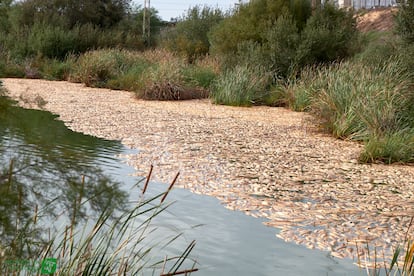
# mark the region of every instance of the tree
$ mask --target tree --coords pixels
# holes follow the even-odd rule
[[[9,17],[9,13],[12,1],[13,0],[0,0],[0,32],[2,31],[6,31],[8,30],[10,26]]]
[[[199,57],[208,53],[210,49],[210,43],[208,38],[208,34],[212,28],[224,19],[224,13],[219,9],[215,9],[205,6],[204,7],[196,6],[188,10],[187,14],[178,21],[175,27],[172,27],[163,33],[162,44],[169,49],[182,54],[185,55],[190,62]]]
[[[22,20],[24,25],[30,26],[36,22],[65,25],[69,28],[72,28],[77,25],[90,24],[103,28],[109,28],[114,26],[123,19],[127,12],[131,0],[86,0],[82,1],[76,0],[26,0],[20,3],[22,11]]]
[[[356,22],[352,12],[350,12],[337,8],[330,4],[326,4],[323,8],[318,9],[312,17],[308,21],[301,35],[301,42],[298,48],[296,61],[299,66],[303,66],[318,63],[325,63],[341,59],[350,55],[351,46],[357,36]]]
[[[232,54],[236,52],[240,43],[249,41],[262,44],[267,33],[275,24],[278,18],[283,14],[290,13],[295,21],[300,32],[311,14],[311,7],[308,0],[251,0],[250,2],[240,5],[233,15],[222,21],[211,33],[210,38],[213,52],[220,54]]]

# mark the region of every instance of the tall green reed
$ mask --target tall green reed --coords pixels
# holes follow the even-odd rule
[[[190,259],[190,255],[195,245],[195,241],[191,242],[181,254],[169,256],[161,257],[162,252],[177,240],[183,234],[174,232],[170,235],[156,235],[159,226],[154,225],[153,220],[167,209],[172,204],[166,202],[166,197],[174,185],[179,175],[178,173],[166,192],[153,196],[146,197],[146,192],[151,176],[151,170],[141,194],[129,209],[118,211],[109,206],[102,211],[96,220],[90,219],[81,226],[77,224],[79,209],[88,204],[89,200],[81,188],[78,195],[74,200],[72,216],[65,220],[61,230],[53,234],[46,234],[38,229],[45,229],[42,220],[43,213],[47,208],[41,208],[35,207],[34,214],[29,219],[22,220],[24,203],[19,201],[21,197],[17,192],[17,213],[15,217],[16,235],[15,239],[21,241],[12,249],[2,242],[0,248],[2,252],[0,259],[1,273],[21,273],[18,275],[32,275],[40,272],[40,267],[36,267],[27,263],[19,267],[11,267],[9,259],[36,258],[40,260],[57,259],[57,266],[56,275],[130,275],[143,274],[176,275],[185,273],[189,274],[198,270],[195,266],[196,262]],[[5,189],[13,183],[13,163],[11,163],[9,174],[5,173],[0,183]],[[144,182],[142,180],[133,187],[138,188]],[[80,186],[84,187],[84,177]],[[23,254],[22,250],[29,250]],[[26,244],[31,240],[32,244]]]
[[[413,133],[414,125],[412,120],[413,84],[411,73],[405,70],[403,61],[395,56],[386,62],[375,66],[370,66],[357,61],[350,61],[319,68],[309,68],[302,72],[299,80],[287,86],[285,94],[288,98],[286,102],[297,110],[309,110],[316,116],[321,119],[322,126],[332,133],[335,137],[365,142],[366,146],[361,156],[361,161],[366,162],[382,161],[388,163],[402,161],[407,162],[413,161]],[[404,148],[404,152],[395,150]]]
[[[269,87],[271,83],[271,77],[263,68],[255,66],[243,65],[239,65],[234,68],[227,70],[218,77],[215,82],[212,89],[211,97],[214,103],[219,104],[238,106],[249,106],[262,103],[267,95]]]

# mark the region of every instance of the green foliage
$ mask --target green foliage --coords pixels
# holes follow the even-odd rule
[[[396,29],[398,33],[403,39],[406,43],[413,44],[414,42],[414,0],[406,0],[400,2],[400,6],[396,17]]]
[[[294,71],[296,54],[300,39],[296,23],[293,17],[287,13],[278,18],[273,28],[269,29],[265,35],[266,47],[268,47],[269,62],[271,62],[272,68],[279,76],[286,78]]]
[[[360,62],[374,67],[377,66],[383,66],[389,61],[391,57],[397,55],[400,50],[400,46],[398,42],[399,41],[396,36],[390,33],[374,31],[373,32],[365,33],[360,35],[360,42],[362,50],[353,57],[356,62]]]
[[[208,95],[207,91],[199,87],[192,77],[186,78],[185,73],[188,69],[186,64],[182,59],[174,58],[175,59],[163,60],[158,60],[158,62],[145,71],[140,80],[142,87],[137,92],[137,97],[140,98],[150,100],[181,100],[201,98],[206,98]]]
[[[380,161],[384,163],[389,164],[396,162],[414,162],[414,133],[413,129],[406,129],[399,131],[386,133],[382,135],[376,135],[374,134],[369,136],[365,144],[364,150],[361,154],[359,160],[366,163],[371,162]]]
[[[12,0],[0,0],[0,33],[5,32],[10,28],[9,14],[12,2]]]
[[[24,77],[25,75],[24,65],[21,64],[10,58],[8,54],[0,52],[0,77]]]
[[[205,88],[209,87],[215,77],[215,73],[210,68],[193,65],[189,65],[181,58],[170,53],[162,51],[133,52],[125,50],[96,50],[81,55],[76,62],[71,61],[72,69],[70,73],[69,80],[84,83],[88,86],[95,87],[104,87],[112,89],[122,89],[136,92],[138,98],[157,100],[179,100],[199,98],[204,98],[208,96],[208,92]]]
[[[202,9],[200,6],[196,6],[188,10],[187,14],[177,22],[175,26],[165,30],[161,38],[161,44],[168,49],[183,55],[187,58],[188,61],[192,62],[199,57],[208,54],[210,47],[210,43],[207,36],[211,29],[224,19],[224,15],[221,10],[212,8],[205,6]]]
[[[286,0],[253,0],[239,6],[232,16],[227,18],[223,21],[214,29],[210,35],[210,40],[212,44],[212,49],[215,54],[225,55],[234,54],[237,50],[240,43],[247,41],[262,43],[266,33],[273,27],[279,16],[288,12],[292,15],[300,31],[311,13],[309,1],[301,0],[294,1]]]
[[[261,67],[251,67],[247,65],[240,65],[226,71],[216,79],[211,97],[215,103],[236,106],[249,106],[263,102],[267,95],[267,90],[270,84],[270,76]]]
[[[209,89],[213,83],[217,76],[215,72],[210,68],[198,66],[193,65],[195,66],[190,66],[186,67],[183,71],[184,78],[186,83],[193,84],[198,87],[200,87],[205,89]]]
[[[107,81],[106,87],[112,89],[120,90],[135,91],[139,90],[142,86],[140,80],[140,76],[144,75],[144,71],[150,67],[150,63],[143,60],[135,60],[134,64],[129,68],[123,72],[121,72],[112,78]]]
[[[317,63],[324,63],[341,59],[349,56],[352,43],[355,41],[357,32],[356,29],[356,22],[353,13],[338,9],[331,5],[327,4],[322,8],[317,10],[315,14],[308,21],[301,35],[301,42],[298,48],[296,62],[299,66],[309,65]]]
[[[268,56],[265,50],[264,46],[257,42],[251,41],[243,41],[238,45],[236,53],[225,55],[221,58],[222,63],[222,67],[224,70],[231,69],[239,65],[245,65],[262,67],[270,70],[272,67]]]
[[[408,71],[404,66],[404,61],[399,56],[393,56],[381,66],[372,66],[359,62],[345,62],[319,68],[309,68],[303,71],[298,81],[287,86],[284,92],[286,101],[289,106],[297,110],[309,110],[321,119],[321,124],[336,137],[366,142],[365,150],[360,159],[365,162],[382,161],[387,163],[400,161],[409,162],[413,160],[414,145],[413,141],[414,125],[413,119],[414,111],[413,105],[414,100],[412,71]]]
[[[281,78],[286,79],[296,74],[305,66],[314,64],[327,63],[345,58],[352,54],[357,36],[356,23],[352,13],[344,10],[340,10],[328,4],[321,7],[311,16],[309,1],[285,1],[281,0],[277,1],[257,0],[242,5],[232,17],[227,18],[214,29],[210,36],[212,43],[212,51],[220,55],[226,68],[233,67],[237,64],[253,64],[264,67],[269,71],[273,72],[275,80]]]
[[[43,24],[35,24],[31,29],[29,37],[28,36],[29,51],[39,56],[39,54],[48,58],[54,58],[63,59],[66,55],[74,50],[73,48],[75,44],[75,38],[72,32],[68,32],[60,27],[54,27],[49,25]]]
[[[69,57],[63,61],[55,59],[43,59],[38,62],[40,63],[36,65],[42,78],[49,80],[67,80],[69,76],[71,69],[74,65],[73,66],[74,59],[70,57]]]
[[[47,58],[63,60],[69,54],[77,54],[92,50],[106,48],[124,48],[138,50],[142,50],[146,47],[142,33],[142,17],[143,9],[138,8],[134,10],[129,8],[129,0],[91,1],[57,0],[36,0],[16,1],[2,0],[0,4],[0,49],[9,52],[13,58],[23,61],[27,58],[31,59],[40,55]],[[152,35],[154,38],[164,24],[158,16],[156,9],[151,11]]]
[[[72,81],[85,83],[87,86],[96,87],[106,87],[110,79],[113,79],[127,71],[133,66],[134,62],[137,62],[136,56],[129,52],[121,50],[98,50],[85,53],[84,55],[80,56],[74,67],[73,72],[70,77]]]
[[[80,2],[75,0],[25,0],[18,4],[21,9],[20,23],[25,26],[30,26],[36,23],[48,23],[52,25],[56,25],[70,29],[76,25],[90,24],[104,28],[109,28],[114,26],[123,19],[126,14],[129,7],[129,0],[102,0],[96,1],[88,0]]]

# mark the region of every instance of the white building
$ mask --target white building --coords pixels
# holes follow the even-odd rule
[[[395,1],[397,0],[337,0],[337,5],[342,8],[345,7],[349,7],[353,8],[357,10],[363,8],[368,9],[382,7],[388,7],[395,6],[397,2]]]

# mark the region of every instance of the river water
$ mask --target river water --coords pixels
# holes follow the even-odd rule
[[[79,191],[79,183],[81,176],[87,176],[83,183],[85,193],[101,195],[92,198],[90,205],[91,210],[84,210],[84,215],[97,212],[110,203],[114,208],[121,207],[140,195],[140,187],[131,188],[141,179],[132,176],[133,169],[127,166],[120,156],[131,151],[117,141],[110,141],[70,131],[55,115],[48,112],[20,108],[4,97],[0,97],[0,185],[5,184],[11,167],[17,182],[21,184],[17,187],[18,198],[2,192],[2,198],[11,197],[10,201],[0,200],[0,233],[3,247],[12,240],[15,233],[13,219],[18,212],[24,219],[32,216],[34,206],[40,206],[46,221],[57,221],[65,214],[70,217],[70,211]],[[263,220],[247,216],[242,213],[225,209],[216,198],[194,194],[186,190],[176,188],[168,196],[167,201],[173,204],[153,221],[158,227],[158,236],[169,235],[173,232],[184,234],[166,248],[157,252],[161,260],[166,256],[182,251],[193,239],[197,243],[190,256],[197,261],[196,266],[200,270],[192,275],[359,275],[366,275],[349,260],[342,260],[331,257],[328,252],[313,250],[276,238],[277,229],[263,226]],[[155,195],[167,190],[168,184],[150,182],[147,194]],[[15,210],[16,205],[29,207]],[[53,206],[47,202],[55,202]]]

